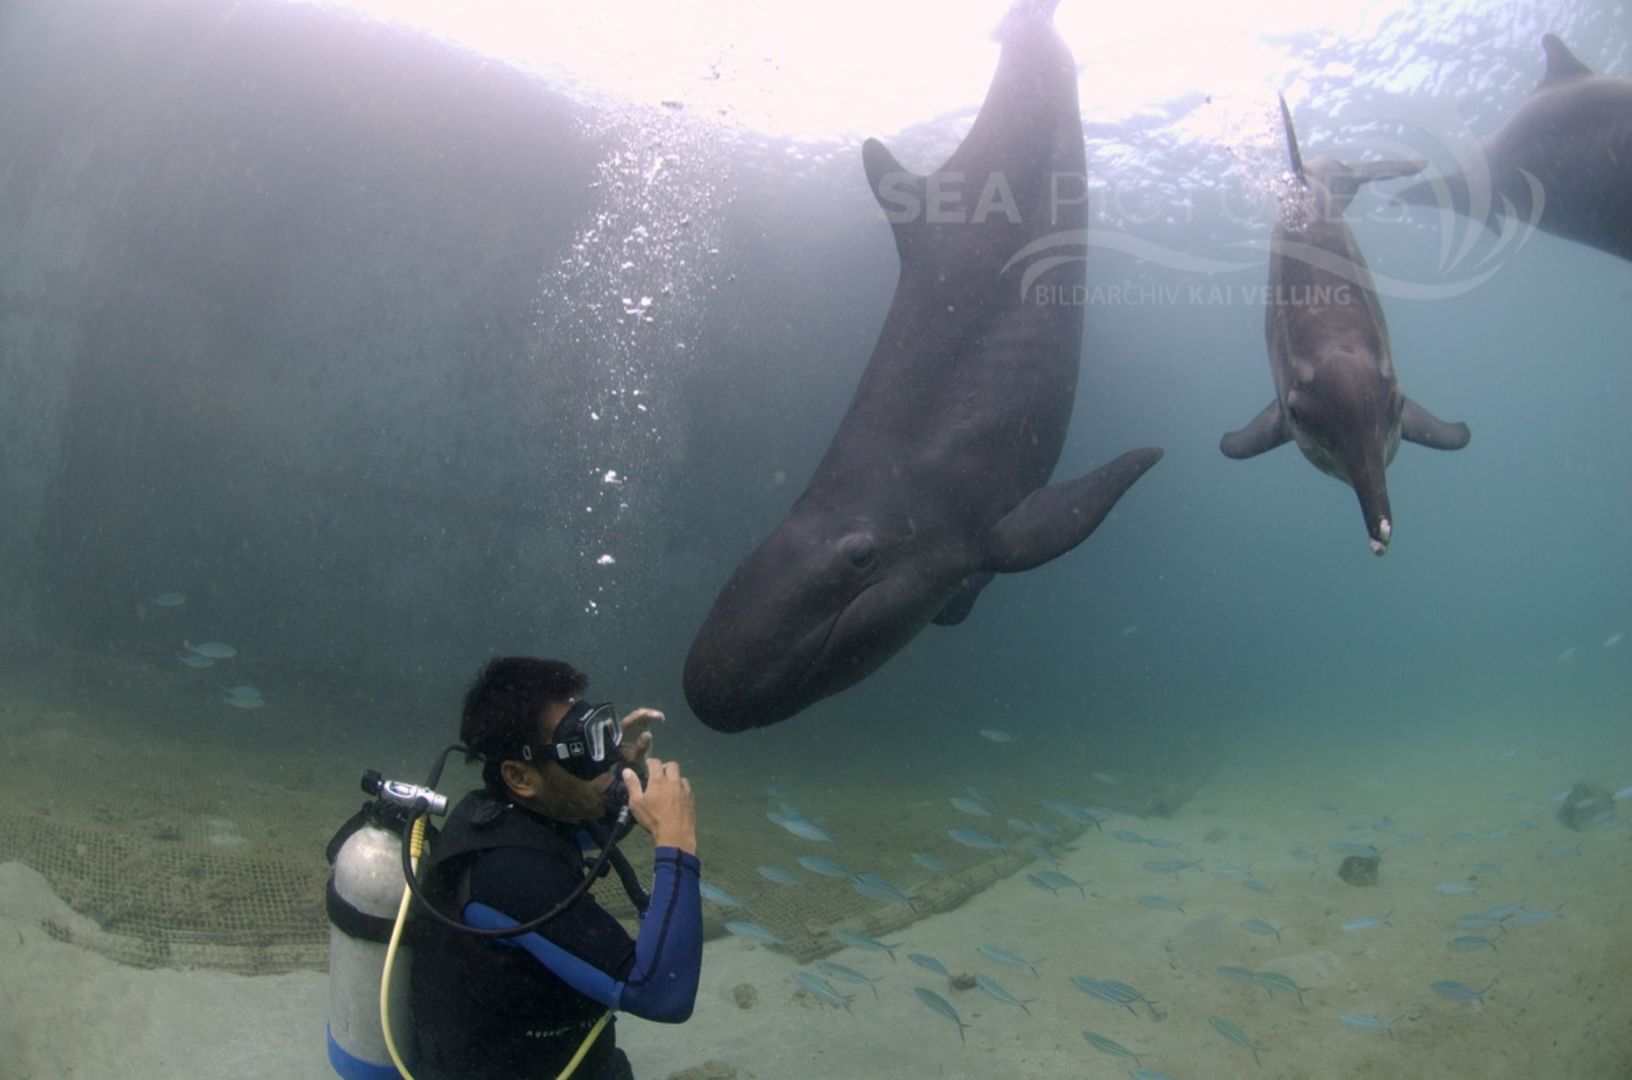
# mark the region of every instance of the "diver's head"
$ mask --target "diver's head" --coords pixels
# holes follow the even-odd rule
[[[627,798],[621,783],[621,724],[611,703],[589,703],[579,697],[588,686],[588,677],[564,662],[529,658],[501,658],[488,663],[466,696],[460,735],[466,746],[485,760],[483,778],[489,790],[555,820],[570,823],[593,823],[616,811]]]

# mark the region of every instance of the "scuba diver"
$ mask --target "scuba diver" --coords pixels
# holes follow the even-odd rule
[[[690,1017],[698,988],[702,939],[695,803],[677,764],[647,756],[659,711],[642,708],[619,719],[612,705],[581,700],[589,678],[562,661],[510,656],[489,661],[465,696],[459,737],[472,758],[482,759],[484,786],[458,802],[433,842],[420,874],[421,896],[408,932],[414,953],[410,987],[418,1056],[415,1080],[556,1077],[578,1060],[570,1075],[579,1080],[628,1080],[634,1073],[615,1040],[614,1011],[670,1024]],[[586,852],[600,848],[599,873],[610,863],[643,917],[635,939],[587,892],[595,871],[586,869]],[[635,823],[650,831],[657,847],[650,897],[615,844]],[[506,929],[544,919],[532,932],[501,936]]]

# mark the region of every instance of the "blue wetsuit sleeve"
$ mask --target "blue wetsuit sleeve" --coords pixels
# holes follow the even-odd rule
[[[657,848],[651,905],[629,958],[613,974],[534,931],[507,941],[523,949],[579,993],[610,1008],[659,1022],[680,1022],[688,1019],[693,1009],[700,970],[702,940],[699,861],[696,856],[668,847]],[[472,902],[465,907],[464,918],[473,926],[496,928],[513,926],[519,921],[484,903]]]
[[[624,980],[621,1009],[653,1021],[679,1023],[691,1017],[701,972],[702,924],[700,889],[700,862],[695,855],[671,847],[656,848],[652,902],[635,943],[633,963]]]

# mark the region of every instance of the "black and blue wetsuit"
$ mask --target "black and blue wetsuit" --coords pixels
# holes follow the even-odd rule
[[[415,1080],[555,1077],[607,1008],[661,1022],[681,1022],[690,1017],[698,985],[702,934],[697,856],[659,846],[649,908],[635,939],[587,893],[537,932],[501,941],[479,938],[420,914],[413,922],[412,1004],[418,1047]],[[460,801],[433,844],[420,876],[428,894],[444,913],[458,913],[469,925],[499,927],[528,921],[551,909],[577,886],[585,874],[582,833],[480,790]],[[615,1080],[632,1076],[626,1057],[616,1046],[614,1023],[608,1024],[575,1074],[575,1080]]]

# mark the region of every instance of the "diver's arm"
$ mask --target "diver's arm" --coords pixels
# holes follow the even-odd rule
[[[506,940],[526,950],[552,973],[585,996],[608,1007],[660,1022],[679,1022],[688,1018],[694,1005],[700,967],[702,939],[699,864],[695,855],[669,847],[657,848],[651,905],[632,948],[626,932],[590,897],[585,897],[539,931]],[[512,910],[529,919],[551,906],[544,898],[566,895],[571,880],[563,865],[540,852],[521,849],[499,849],[480,859],[472,876],[472,895],[483,898],[465,906],[465,921],[481,927],[508,927],[522,921],[507,914]]]
[[[644,1019],[678,1024],[690,1017],[695,1001],[701,967],[702,931],[699,860],[695,854],[665,846],[656,848],[652,901],[635,943],[633,962],[624,977],[620,1008]]]

